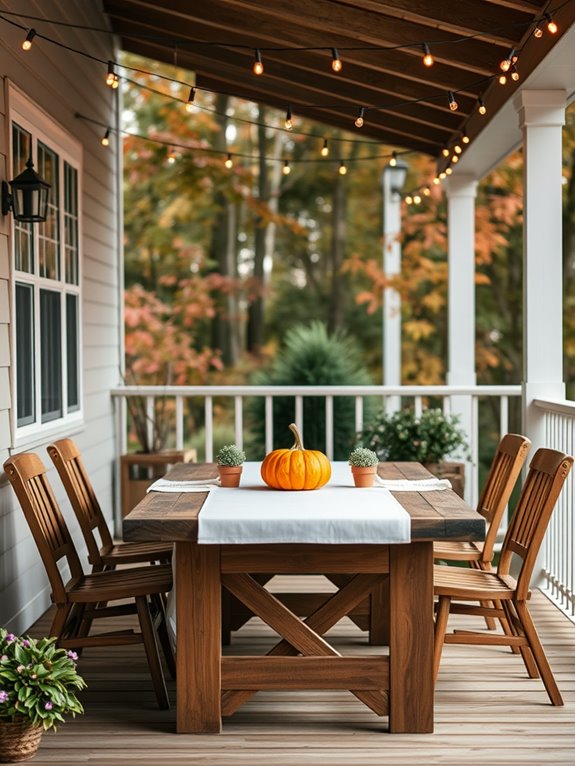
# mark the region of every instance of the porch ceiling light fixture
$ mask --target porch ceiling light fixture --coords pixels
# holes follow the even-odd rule
[[[11,209],[16,221],[29,223],[46,222],[48,215],[47,211],[51,184],[44,180],[34,169],[31,156],[26,163],[26,169],[10,182],[2,181],[2,213],[5,217]]]
[[[396,158],[395,166],[390,163],[384,168],[383,173],[389,180],[389,189],[392,196],[400,196],[406,180],[409,167],[406,162],[399,157]]]

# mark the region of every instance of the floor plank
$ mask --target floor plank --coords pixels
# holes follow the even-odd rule
[[[572,766],[575,762],[575,627],[540,593],[533,594],[532,613],[566,704],[563,708],[551,707],[541,681],[527,679],[521,659],[504,648],[446,645],[437,686],[434,735],[389,735],[387,718],[380,719],[347,692],[259,692],[232,717],[224,720],[222,735],[175,735],[175,710],[158,711],[141,647],[85,650],[79,665],[90,687],[82,696],[86,714],[65,724],[54,734],[45,735],[33,764],[88,764],[92,766],[179,764],[204,764],[208,766],[387,766],[489,766],[514,764]],[[251,620],[232,639],[229,654],[264,653],[277,639],[259,620]],[[342,653],[380,654],[382,648],[368,646],[366,638],[347,617],[330,631],[330,642]],[[310,581],[302,577],[275,578],[271,590],[307,590]],[[43,635],[50,621],[47,614],[31,630],[32,635]],[[450,625],[470,627],[470,617],[453,617]],[[174,682],[168,682],[171,699],[175,702]]]

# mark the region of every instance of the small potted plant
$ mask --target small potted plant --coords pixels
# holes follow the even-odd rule
[[[356,487],[369,487],[373,486],[377,469],[378,457],[375,452],[367,448],[361,447],[357,447],[349,454],[349,461]]]
[[[246,458],[244,451],[234,444],[223,446],[217,454],[216,459],[222,487],[238,487],[240,482],[240,477],[243,469],[242,465]]]
[[[75,693],[87,686],[76,670],[77,653],[56,647],[56,638],[33,639],[28,637],[18,637],[2,628],[0,632],[0,763],[18,762],[31,758],[37,751],[43,731],[51,728],[56,729],[57,724],[64,722],[64,715],[82,713],[83,708]]]

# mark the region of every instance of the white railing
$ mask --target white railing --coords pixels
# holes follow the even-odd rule
[[[542,567],[543,584],[541,589],[575,622],[575,527],[574,523],[575,471],[572,471],[568,477],[555,509],[544,541]],[[544,412],[545,424],[545,445],[575,456],[575,402],[537,400],[533,403]]]
[[[304,436],[305,429],[303,401],[307,397],[323,397],[325,402],[326,454],[332,460],[334,439],[334,397],[353,397],[355,401],[355,430],[360,431],[364,424],[364,400],[367,396],[380,398],[384,408],[398,401],[412,402],[416,413],[421,414],[430,396],[436,402],[440,400],[445,414],[457,414],[452,402],[467,401],[471,415],[469,428],[471,479],[467,494],[470,504],[476,504],[478,496],[478,459],[481,435],[479,431],[479,400],[496,399],[499,404],[499,434],[503,435],[509,431],[509,399],[521,395],[521,386],[330,386],[126,386],[113,389],[111,393],[119,402],[118,451],[122,455],[127,449],[126,397],[145,397],[150,435],[153,429],[154,403],[158,397],[173,398],[175,403],[175,449],[183,449],[189,436],[185,431],[185,399],[204,399],[204,431],[205,461],[212,462],[214,457],[214,399],[233,401],[235,441],[241,448],[244,443],[244,399],[262,397],[265,401],[265,452],[271,451],[273,443],[273,401],[275,397],[295,397],[294,421]]]

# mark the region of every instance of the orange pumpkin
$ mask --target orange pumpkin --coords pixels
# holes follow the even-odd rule
[[[320,451],[304,449],[301,437],[295,424],[291,424],[289,428],[294,434],[295,442],[291,449],[278,449],[271,452],[265,457],[261,467],[261,476],[265,483],[272,488],[284,490],[308,490],[317,489],[325,485],[331,477],[331,465],[326,455]]]

